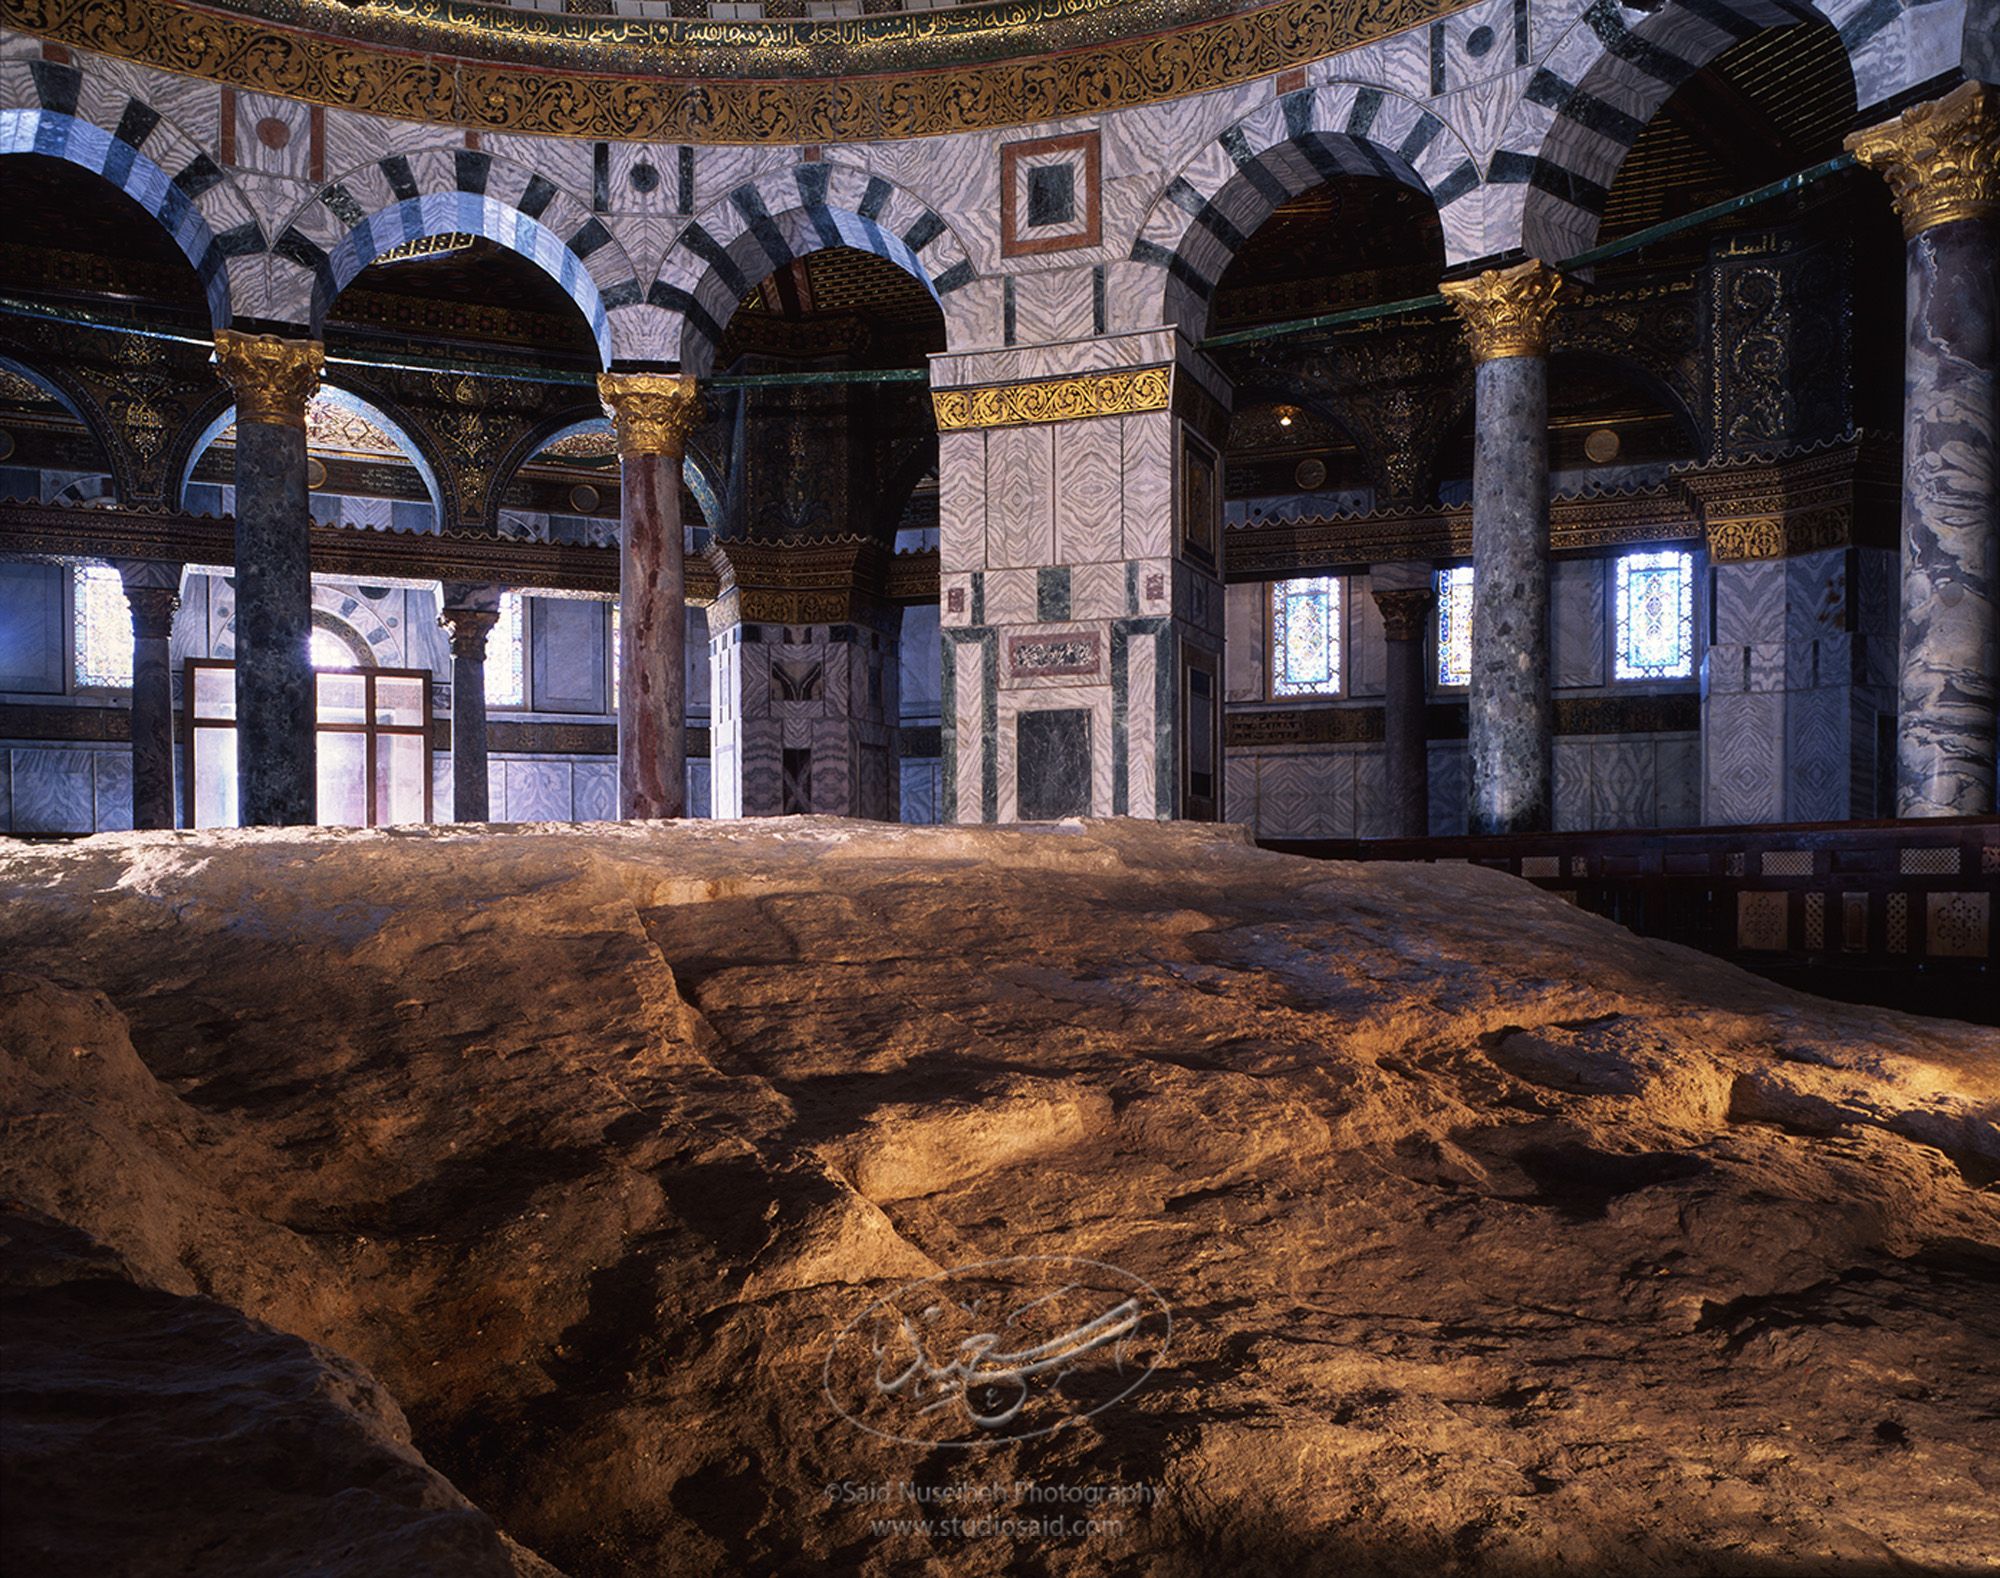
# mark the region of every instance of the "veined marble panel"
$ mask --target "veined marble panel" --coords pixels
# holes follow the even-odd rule
[[[987,467],[988,563],[995,567],[1031,567],[1055,564],[1053,426],[996,429],[987,434]]]
[[[987,562],[986,522],[987,518],[986,431],[971,431],[938,434],[939,458],[940,568],[946,574],[983,568]]]
[[[1123,460],[1121,427],[1130,418],[1102,418],[1058,424],[1054,430],[1055,460],[1055,564],[1077,565],[1122,559],[1122,526]]]
[[[1159,412],[1121,418],[1123,445],[1123,556],[1129,559],[1164,559],[1174,552],[1173,487],[1174,418],[1170,412]]]

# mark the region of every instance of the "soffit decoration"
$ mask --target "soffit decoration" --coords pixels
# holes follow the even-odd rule
[[[1032,0],[836,18],[742,21],[587,16],[442,0],[375,0],[360,8],[329,0],[7,0],[9,25],[86,50],[300,100],[409,120],[547,135],[709,143],[812,143],[931,135],[1095,114],[1249,81],[1460,11],[1472,0],[1278,0],[1231,14],[1227,0]]]

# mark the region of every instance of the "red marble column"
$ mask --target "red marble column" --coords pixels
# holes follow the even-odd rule
[[[600,376],[600,396],[616,428],[621,459],[621,537],[619,714],[618,719],[620,814],[626,820],[682,817],[686,806],[685,567],[680,475],[686,435],[700,418],[701,406],[693,378],[669,374],[615,371]]]

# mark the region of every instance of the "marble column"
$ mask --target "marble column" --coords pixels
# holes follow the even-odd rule
[[[177,825],[174,785],[173,718],[170,646],[173,616],[179,605],[180,564],[155,561],[118,562],[117,566],[131,611],[134,643],[131,718],[132,754],[132,826],[136,829],[171,829]]]
[[[685,555],[681,508],[681,472],[686,437],[703,413],[693,377],[651,372],[613,372],[599,375],[600,398],[615,427],[621,459],[620,653],[618,738],[620,816],[625,819],[675,818],[686,813]]]
[[[235,676],[238,753],[239,822],[243,825],[298,825],[315,821],[315,691],[310,656],[311,587],[305,407],[318,386],[324,348],[317,342],[225,331],[217,333],[218,370],[235,391]]]
[[[1442,292],[1463,317],[1476,370],[1473,529],[1474,580],[1468,737],[1469,831],[1475,835],[1547,831],[1553,820],[1553,721],[1549,621],[1550,600],[1546,353],[1548,326],[1562,282],[1557,272],[1532,259],[1516,266],[1441,285]]]
[[[1991,814],[1996,808],[2000,642],[2000,413],[1996,366],[1996,328],[2000,315],[2000,89],[1968,81],[1942,98],[1848,138],[1848,148],[1890,183],[1907,240],[1902,576],[1897,743],[1897,812],[1904,817]]]
[[[1431,568],[1427,565],[1377,565],[1370,574],[1371,591],[1381,615],[1385,637],[1384,806],[1388,836],[1422,838],[1429,832],[1429,792],[1425,640],[1436,597]]]
[[[438,624],[449,632],[453,663],[452,686],[453,819],[459,823],[480,823],[490,821],[485,665],[488,636],[499,620],[500,588],[458,586],[447,582]]]

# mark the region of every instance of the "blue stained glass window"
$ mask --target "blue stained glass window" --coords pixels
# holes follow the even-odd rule
[[[489,634],[486,653],[485,678],[486,701],[489,706],[525,706],[523,615],[523,595],[515,591],[503,592],[499,606],[499,620]]]
[[[1693,564],[1690,552],[1661,551],[1626,554],[1617,561],[1615,572],[1615,677],[1619,680],[1685,678],[1693,673]]]
[[[80,687],[130,687],[133,682],[133,630],[130,609],[119,573],[106,565],[83,565],[74,570],[73,610],[75,683]]]
[[[1470,679],[1473,567],[1468,565],[1451,568],[1437,572],[1438,641],[1437,646],[1437,683],[1441,686],[1468,686]]]
[[[1338,694],[1341,687],[1340,649],[1341,585],[1338,577],[1322,577],[1273,583],[1271,598],[1271,691],[1274,696]]]

